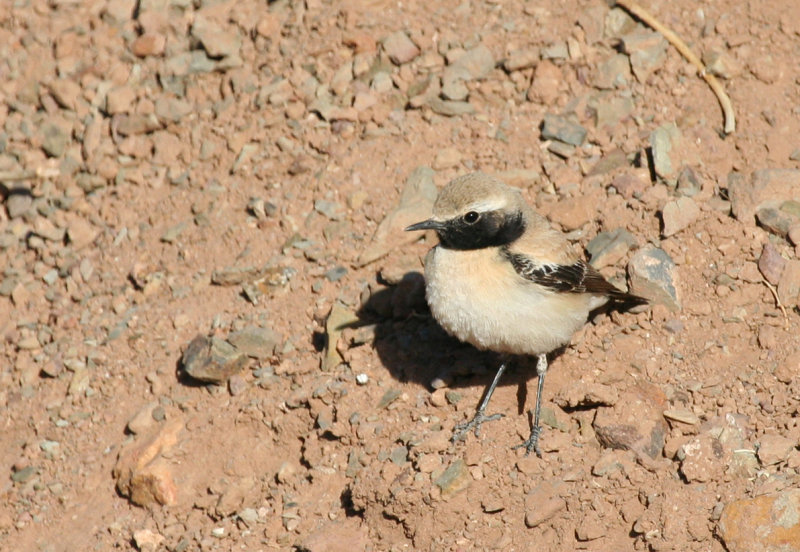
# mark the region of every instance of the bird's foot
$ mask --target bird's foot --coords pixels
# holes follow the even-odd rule
[[[539,446],[539,440],[542,430],[541,426],[536,425],[532,429],[529,438],[525,441],[511,448],[516,449],[525,447],[526,451],[525,456],[527,457],[533,450],[540,459],[542,456],[541,450]]]
[[[475,437],[480,437],[480,427],[485,422],[497,420],[503,417],[503,414],[499,413],[487,416],[483,411],[478,410],[475,415],[471,420],[456,425],[451,440],[453,442],[463,439],[469,431],[474,431]]]

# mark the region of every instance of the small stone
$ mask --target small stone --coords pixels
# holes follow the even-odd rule
[[[598,64],[594,83],[598,88],[603,89],[625,88],[629,83],[631,74],[630,63],[628,56],[621,54],[614,54],[604,61]]]
[[[471,484],[472,478],[466,464],[462,458],[457,458],[434,482],[441,490],[443,496],[451,496],[467,488]]]
[[[725,505],[719,520],[719,534],[728,552],[800,552],[800,490],[789,488],[777,493],[773,493],[734,501]]]
[[[787,262],[780,254],[775,246],[771,242],[767,241],[764,245],[758,261],[758,269],[767,281],[774,286],[778,285]]]
[[[280,335],[272,329],[252,326],[248,326],[241,330],[232,333],[228,335],[227,341],[237,349],[238,351],[258,360],[266,360],[271,358],[280,344],[282,339]]]
[[[664,207],[662,211],[662,219],[663,225],[662,236],[667,237],[674,235],[694,223],[699,217],[701,212],[695,201],[688,197],[681,197],[676,200],[668,202]]]
[[[194,111],[195,107],[187,101],[165,95],[161,95],[155,102],[154,111],[155,121],[162,121],[166,123],[178,123],[185,117]],[[154,124],[148,118],[145,122],[145,128],[151,128]],[[148,131],[156,130],[161,125]]]
[[[183,221],[170,227],[161,235],[160,240],[166,243],[174,243],[180,236],[186,228],[188,228],[189,223],[187,221]]]
[[[135,56],[142,58],[149,56],[160,56],[164,54],[166,45],[166,38],[163,34],[157,33],[145,33],[135,39],[131,45],[131,50]]]
[[[531,68],[535,66],[539,60],[539,50],[535,48],[530,48],[526,49],[520,49],[511,51],[508,57],[503,64],[505,69],[510,72]]]
[[[590,262],[593,267],[597,269],[616,265],[619,261],[625,257],[630,248],[637,244],[636,239],[630,232],[623,228],[618,228],[611,231],[605,231],[601,232],[587,244],[586,249],[590,256]]]
[[[732,213],[738,220],[748,223],[754,223],[753,218],[756,212],[768,202],[777,202],[777,204],[796,198],[800,189],[800,169],[761,169],[753,172],[749,179],[738,173],[731,173],[728,178],[728,188]]]
[[[384,50],[392,62],[398,66],[411,61],[420,54],[420,49],[408,36],[404,31],[396,31],[385,38],[382,44]]]
[[[679,311],[681,307],[678,289],[677,277],[675,264],[670,257],[664,250],[651,246],[647,246],[636,253],[628,264],[628,273],[630,280],[630,289],[631,293],[647,298],[655,303],[663,304],[672,311]]]
[[[564,230],[568,232],[582,227],[594,219],[596,212],[596,198],[592,196],[582,194],[575,197],[571,197],[554,203],[548,212],[548,216],[552,222],[559,224]]]
[[[314,203],[314,210],[321,214],[330,220],[341,220],[344,215],[344,210],[342,205],[336,202],[318,199]]]
[[[69,143],[70,137],[68,133],[59,125],[52,122],[47,122],[41,127],[41,132],[43,137],[42,144],[42,148],[49,157],[61,157],[64,153]]]
[[[782,303],[787,306],[792,305],[796,305],[800,300],[800,260],[793,259],[787,261],[777,286],[778,295]]]
[[[595,463],[592,467],[591,471],[592,475],[599,477],[604,477],[624,469],[624,464],[621,460],[621,454],[631,454],[616,450],[606,450],[603,454]]]
[[[619,396],[615,388],[611,386],[598,383],[580,381],[571,385],[564,389],[555,397],[554,402],[563,408],[589,407],[602,405],[607,406],[612,406],[617,403]]]
[[[758,458],[763,466],[770,466],[787,460],[790,453],[795,449],[795,441],[781,435],[765,435],[758,439]]]
[[[587,541],[599,539],[606,535],[606,527],[596,514],[592,512],[588,515],[584,517],[579,525],[575,530],[575,534],[578,541]]]
[[[17,218],[26,214],[31,210],[33,203],[33,198],[29,191],[17,189],[12,192],[5,201],[6,208],[9,218]]]
[[[552,62],[548,60],[544,60],[536,66],[530,88],[528,90],[526,96],[529,101],[538,102],[544,105],[550,105],[557,100],[561,93],[560,88],[563,81],[563,76],[560,68]]]
[[[632,70],[638,81],[644,84],[652,73],[662,66],[666,58],[667,43],[663,36],[659,33],[637,26],[634,31],[623,36],[622,41],[623,51],[629,55]]]
[[[732,56],[727,52],[714,49],[709,49],[703,53],[702,60],[707,71],[719,77],[726,79],[731,79],[741,74],[743,70],[742,65]]]
[[[109,90],[106,96],[106,113],[112,115],[131,112],[134,108],[134,104],[137,98],[136,90],[132,87],[127,85],[113,88]]]
[[[151,429],[155,421],[153,417],[153,410],[158,406],[158,402],[152,402],[147,404],[142,408],[127,422],[126,427],[130,433],[137,435],[143,434]]]
[[[160,549],[161,546],[165,540],[165,536],[147,529],[141,529],[133,532],[133,538],[134,544],[140,552],[155,552]]]
[[[72,79],[57,79],[49,85],[50,91],[56,101],[61,107],[74,111],[77,109],[82,92],[81,86]]]
[[[332,371],[343,362],[343,358],[338,351],[337,346],[343,330],[354,322],[358,321],[358,317],[353,312],[340,302],[335,302],[326,321],[326,342],[322,365],[322,371]]]
[[[170,463],[162,456],[177,444],[179,435],[185,426],[182,417],[176,417],[145,437],[141,437],[121,450],[113,471],[118,492],[122,495],[130,498],[133,503],[142,506],[151,506],[156,504],[167,505],[176,504],[178,496],[178,490],[173,478]]]
[[[232,26],[228,28],[222,26],[216,22],[201,16],[196,16],[192,25],[191,33],[193,37],[199,41],[210,58],[219,58],[237,56],[242,44],[241,38]]]
[[[782,383],[789,384],[800,374],[800,350],[789,355],[781,362],[777,366],[774,373],[775,377]]]
[[[611,184],[623,198],[629,199],[633,197],[638,197],[649,187],[649,177],[640,173],[634,172],[627,172],[618,175],[613,179]]]
[[[222,383],[227,381],[232,375],[241,371],[247,363],[247,356],[229,343],[216,337],[209,338],[198,334],[190,343],[182,356],[181,363],[184,372],[191,377],[198,380],[211,383]]]
[[[76,250],[80,250],[94,242],[99,234],[99,230],[92,224],[82,218],[76,217],[67,226],[66,234],[69,244]]]
[[[678,146],[682,139],[681,132],[674,123],[668,123],[660,126],[651,132],[650,137],[650,144],[653,160],[653,171],[661,178],[668,179],[676,177],[680,159],[677,158],[678,150]]]
[[[284,461],[280,466],[276,474],[276,480],[280,483],[284,484],[290,482],[292,478],[296,473],[297,469],[293,463],[286,461]]]
[[[554,496],[547,499],[541,502],[532,502],[531,507],[526,508],[525,519],[524,518],[525,525],[529,528],[534,528],[555,517],[558,513],[566,508],[566,502],[562,497]]]
[[[759,224],[771,233],[784,238],[788,236],[790,228],[798,222],[798,218],[778,209],[770,207],[762,207],[755,213]]]
[[[598,439],[603,446],[615,449],[623,449],[646,454],[652,458],[660,456],[664,446],[667,427],[663,414],[666,397],[656,386],[645,384],[640,384],[621,396],[612,407],[599,407],[592,423]]]
[[[677,456],[680,461],[680,472],[689,483],[711,481],[721,474],[726,466],[726,449],[719,440],[708,432],[706,432],[692,439],[679,448]]]
[[[451,101],[434,98],[427,103],[435,113],[445,116],[452,117],[475,113],[475,108],[469,102],[461,101]]]
[[[445,148],[438,151],[431,167],[435,170],[442,170],[458,166],[461,162],[462,158],[461,152],[455,148]]]
[[[37,467],[28,465],[22,468],[13,472],[11,476],[12,481],[16,483],[24,483],[31,479],[37,472]]]
[[[347,268],[343,266],[339,265],[325,272],[323,276],[330,282],[337,282],[343,278],[348,272]]]
[[[570,145],[579,146],[584,142],[587,134],[587,130],[579,124],[574,122],[563,116],[552,114],[545,114],[541,134],[542,138],[546,140],[555,139]]]
[[[402,231],[408,226],[426,219],[430,217],[433,204],[438,194],[438,190],[433,180],[434,171],[427,167],[418,167],[408,176],[402,190],[398,205],[381,221],[372,237],[371,241],[358,257],[356,264],[359,268],[382,258],[397,247],[412,243],[420,238],[420,233]]]
[[[664,417],[670,420],[675,421],[689,425],[698,425],[700,421],[699,417],[690,411],[679,408],[672,408],[664,411]]]
[[[366,385],[369,381],[369,377],[366,373],[360,373],[356,375],[356,383],[359,385]]]
[[[453,65],[465,69],[470,78],[475,80],[485,78],[495,66],[495,61],[491,52],[483,43],[464,52]]]

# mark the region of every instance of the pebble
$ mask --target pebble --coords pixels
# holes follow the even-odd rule
[[[593,427],[601,444],[607,448],[631,450],[639,454],[643,453],[655,459],[660,456],[664,447],[667,428],[663,415],[666,399],[662,391],[655,386],[643,383],[622,394],[613,406],[602,406],[598,409],[593,422]]]
[[[479,45],[464,52],[451,67],[463,68],[469,77],[476,80],[485,78],[495,66],[495,61],[490,49],[483,44]]]
[[[325,272],[323,276],[329,281],[334,283],[340,281],[348,272],[347,268],[341,265],[332,268]]]
[[[437,98],[433,98],[428,103],[429,107],[437,114],[450,117],[465,115],[475,113],[475,108],[469,102],[463,101],[456,101],[444,100]]]
[[[596,213],[596,197],[589,195],[580,194],[582,195],[561,200],[552,205],[547,215],[551,221],[558,224],[567,232],[578,229],[593,220]]]
[[[662,210],[662,219],[663,225],[662,234],[665,238],[671,236],[683,230],[695,222],[699,217],[701,212],[699,207],[691,197],[681,197],[676,200],[668,202]]]
[[[563,81],[563,75],[560,68],[552,62],[548,60],[543,60],[536,66],[530,88],[528,90],[526,96],[529,101],[538,102],[544,105],[551,105],[558,99],[561,93],[560,88]]]
[[[758,261],[758,268],[761,273],[768,282],[773,285],[778,285],[787,262],[780,254],[775,246],[771,242],[767,241],[764,245]]]
[[[442,170],[458,166],[461,162],[462,158],[461,152],[455,148],[444,148],[438,151],[433,162],[432,167],[435,170]]]
[[[647,298],[655,303],[663,304],[672,311],[681,311],[681,306],[678,289],[676,266],[669,255],[662,249],[651,246],[646,246],[638,251],[632,258],[628,265],[631,293]]]
[[[68,225],[66,231],[66,235],[69,243],[76,250],[80,250],[91,244],[99,236],[99,230],[95,226],[84,219],[76,216]]]
[[[115,87],[109,90],[106,96],[106,111],[109,115],[113,115],[123,113],[133,112],[134,104],[137,98],[136,92],[134,88],[128,85]]]
[[[9,217],[13,219],[20,217],[28,213],[31,209],[33,205],[33,198],[28,190],[16,188],[12,190],[5,202],[6,209]]]
[[[673,123],[669,123],[660,126],[651,132],[650,137],[650,145],[652,153],[653,163],[653,170],[658,176],[666,180],[672,179],[676,177],[680,162],[678,155],[678,146],[682,139],[681,133],[677,126]]]
[[[230,333],[227,338],[227,342],[234,346],[238,351],[258,360],[266,360],[272,357],[282,340],[281,336],[276,332],[270,328],[249,326],[237,331]]]
[[[754,223],[754,216],[758,209],[762,207],[765,202],[776,202],[780,204],[784,201],[792,200],[800,189],[800,169],[760,169],[753,172],[749,178],[737,173],[730,173],[728,180],[728,189],[732,213],[739,220],[750,224]]]
[[[157,431],[141,438],[122,448],[113,470],[118,492],[140,506],[169,505],[177,503],[178,489],[173,478],[171,465],[162,455],[166,454],[177,444],[179,436],[185,427],[182,417],[176,417],[159,427]]]
[[[454,461],[448,467],[434,482],[441,490],[443,496],[451,496],[469,487],[472,481],[472,477],[464,460],[459,458]]]
[[[783,361],[779,363],[774,372],[775,377],[781,382],[789,385],[799,373],[800,375],[800,351],[797,351],[788,355]]]
[[[636,29],[622,37],[622,45],[624,52],[628,54],[633,72],[639,82],[645,83],[651,74],[663,65],[666,58],[667,43],[661,34],[637,25]]]
[[[725,505],[718,523],[719,534],[728,552],[800,552],[800,490],[790,488],[777,493],[766,494],[752,498],[745,498],[733,501]]]
[[[527,69],[535,66],[540,58],[538,48],[528,48],[526,49],[519,49],[511,51],[503,63],[504,68],[509,72]]]
[[[358,320],[358,316],[347,307],[338,301],[333,305],[326,321],[326,342],[322,365],[322,371],[331,371],[344,361],[338,351],[337,346],[342,333],[345,328]]]
[[[416,58],[420,53],[420,49],[408,36],[404,31],[396,31],[385,38],[382,43],[383,49],[393,63],[397,65],[401,65],[409,62]]]
[[[726,451],[721,442],[708,431],[695,437],[680,447],[676,456],[680,462],[680,472],[688,482],[705,482],[713,480],[723,472],[727,464],[725,459]]]
[[[554,496],[554,490],[551,484],[543,483],[529,493],[525,500],[525,507],[526,511],[524,520],[525,524],[528,528],[534,528],[556,517],[561,511],[566,509],[567,503],[561,496]]]
[[[790,306],[797,305],[800,301],[800,260],[796,259],[792,259],[787,261],[777,286],[778,295],[782,303],[786,306]]]
[[[755,213],[759,224],[771,233],[783,238],[787,237],[790,229],[798,223],[798,218],[791,215],[783,210],[770,207],[762,207]]]
[[[563,408],[589,407],[602,405],[607,406],[612,406],[617,403],[619,396],[615,388],[611,386],[599,383],[579,381],[561,390],[555,397],[554,402]]]
[[[615,54],[598,64],[594,81],[595,86],[599,88],[608,90],[618,88],[624,88],[628,85],[631,75],[630,62],[627,56],[623,54]]]
[[[201,43],[209,57],[214,58],[219,58],[237,56],[242,44],[241,38],[234,27],[225,28],[216,22],[202,16],[195,16],[191,30],[191,35]]]
[[[232,375],[241,371],[247,363],[247,356],[229,343],[217,337],[207,337],[199,334],[188,345],[181,358],[181,365],[185,373],[196,380],[211,383],[222,383],[227,381]]]
[[[545,114],[541,134],[543,140],[557,140],[564,143],[575,146],[580,146],[584,141],[588,132],[584,127],[564,116],[553,114]]]
[[[165,540],[164,536],[148,529],[135,530],[133,534],[133,543],[140,552],[155,552],[160,549]]]
[[[586,249],[590,256],[590,262],[593,267],[597,269],[615,265],[625,257],[630,248],[637,244],[636,238],[624,228],[618,228],[611,231],[605,231],[601,232],[587,244]]]
[[[428,167],[417,167],[408,177],[401,192],[398,205],[388,213],[378,226],[369,243],[360,254],[356,261],[356,266],[361,267],[380,259],[396,248],[419,240],[420,232],[405,232],[404,228],[417,222],[427,219],[431,216],[433,203],[438,195],[438,190],[433,179],[434,171]]]
[[[757,452],[759,460],[763,466],[768,466],[780,463],[786,461],[796,445],[795,440],[779,435],[770,434],[759,437]]]
[[[336,202],[320,199],[314,200],[314,210],[331,220],[341,220],[344,215],[344,209],[342,205]]]
[[[719,77],[726,79],[730,79],[740,75],[743,71],[743,66],[732,56],[726,50],[718,50],[713,48],[704,52],[702,58],[703,63],[707,71]]]
[[[149,56],[160,56],[164,54],[166,47],[166,37],[160,33],[156,33],[146,32],[135,39],[131,44],[131,52],[138,57],[143,58]]]
[[[129,432],[135,435],[139,435],[144,433],[152,428],[154,424],[153,410],[158,406],[158,402],[150,402],[143,407],[127,422],[126,427]]]
[[[45,122],[41,129],[42,137],[42,148],[49,157],[61,157],[65,152],[70,140],[70,136],[60,125],[53,122]]]

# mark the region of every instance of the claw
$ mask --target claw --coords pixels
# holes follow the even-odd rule
[[[461,423],[455,426],[451,441],[455,442],[464,438],[472,429],[476,437],[480,437],[480,428],[483,423],[500,419],[504,415],[499,413],[487,416],[482,411],[477,411],[474,417],[467,422]]]
[[[540,458],[543,457],[538,443],[542,430],[541,426],[534,426],[531,431],[529,438],[525,441],[513,447],[514,450],[520,448],[525,447],[526,451],[525,456],[529,456],[532,451]]]

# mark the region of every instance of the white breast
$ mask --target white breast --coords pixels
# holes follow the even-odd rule
[[[508,353],[534,355],[549,352],[569,342],[572,336],[586,321],[589,310],[605,303],[604,298],[587,295],[551,292],[526,281],[517,275],[510,263],[501,257],[496,248],[470,251],[460,251],[437,247],[427,255],[425,270],[427,300],[434,316],[441,326],[452,335],[479,348]]]

